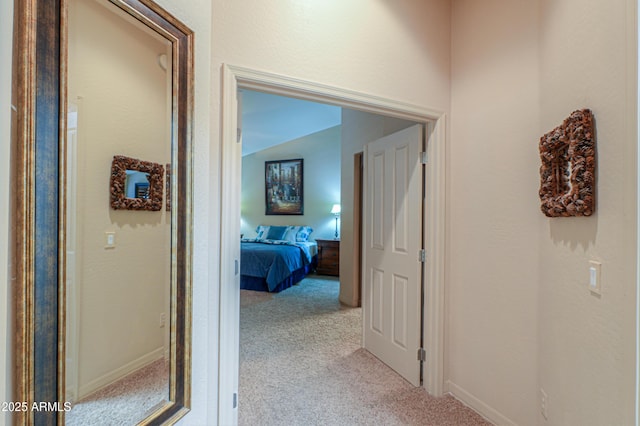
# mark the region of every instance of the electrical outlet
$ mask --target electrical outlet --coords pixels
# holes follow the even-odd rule
[[[548,418],[548,397],[545,391],[541,388],[540,387],[539,394],[539,399],[540,397],[539,405],[540,411],[546,421]]]
[[[160,316],[160,323],[159,321],[160,328],[164,328],[166,323],[166,317],[164,313],[161,313]]]

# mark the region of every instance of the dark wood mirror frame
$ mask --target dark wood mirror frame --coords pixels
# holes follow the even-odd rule
[[[14,95],[17,108],[17,131],[12,162],[12,184],[15,189],[15,206],[13,234],[16,283],[14,294],[15,326],[16,338],[14,350],[15,372],[14,400],[24,402],[30,407],[35,402],[59,403],[62,408],[65,401],[65,197],[66,73],[66,0],[15,0],[14,67]],[[173,208],[171,212],[173,254],[171,273],[171,340],[169,401],[140,424],[172,424],[189,411],[190,402],[191,350],[191,325],[192,187],[191,155],[193,79],[193,34],[191,30],[150,0],[108,0],[168,40],[173,49],[172,164]],[[25,411],[14,413],[14,423],[20,425],[43,424],[52,425],[65,423],[63,408],[58,411]]]
[[[113,156],[110,177],[110,205],[112,209],[121,210],[139,210],[158,211],[162,209],[164,188],[163,189],[164,167],[160,164],[136,159],[120,155]],[[149,184],[148,198],[128,198],[126,195],[126,188],[127,172],[129,170],[147,173]],[[169,180],[168,174],[166,179]]]

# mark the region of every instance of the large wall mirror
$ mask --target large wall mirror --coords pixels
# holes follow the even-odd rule
[[[13,178],[16,189],[16,271],[19,285],[16,292],[15,401],[25,401],[30,409],[16,413],[16,424],[76,425],[99,424],[172,424],[190,409],[190,376],[192,211],[191,130],[193,79],[193,34],[187,27],[151,0],[17,0],[15,74],[19,129]],[[144,172],[131,199],[147,201],[150,182],[160,189],[156,209],[113,209],[110,202],[112,163],[114,156],[144,159],[144,163],[161,165],[151,179]],[[161,198],[166,186],[166,204]]]

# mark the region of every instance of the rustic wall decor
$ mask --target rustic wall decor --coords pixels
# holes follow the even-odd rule
[[[592,112],[588,109],[582,109],[574,112],[559,126],[541,137],[539,145],[540,156],[542,164],[540,168],[540,187],[539,194],[541,201],[541,211],[549,217],[591,216],[595,209],[595,188],[596,154],[594,120]]]
[[[163,201],[163,185],[164,169],[162,165],[155,163],[136,159],[119,155],[113,157],[111,170],[110,185],[110,204],[112,209],[137,210],[141,210],[156,211],[161,210]],[[149,189],[147,198],[127,197],[126,187],[127,175],[127,171],[136,171],[148,174]]]

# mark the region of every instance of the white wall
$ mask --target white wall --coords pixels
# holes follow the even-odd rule
[[[627,1],[608,3],[572,0],[535,2],[492,0],[481,2],[454,0],[452,10],[452,85],[451,142],[449,154],[448,333],[448,374],[450,390],[499,424],[634,424],[636,212],[635,59],[635,2]],[[575,109],[590,107],[596,115],[598,146],[598,209],[591,218],[545,218],[539,210],[538,143],[540,136],[556,126]],[[603,297],[593,297],[587,289],[588,259],[603,261]],[[548,421],[538,413],[538,388],[547,393]]]
[[[415,123],[403,120],[344,108],[342,114],[342,145],[341,190],[342,194],[341,201],[342,212],[341,217],[342,232],[340,258],[340,301],[349,306],[358,306],[360,297],[360,287],[357,282],[355,271],[357,267],[356,259],[354,259],[354,202],[358,196],[354,193],[354,180],[355,176],[354,163],[354,154],[364,151],[364,146],[368,143],[410,126]]]
[[[242,164],[241,231],[247,239],[256,236],[255,230],[258,225],[306,225],[314,228],[310,239],[333,239],[335,232],[335,217],[329,213],[334,203],[340,203],[340,166],[341,126],[336,126],[243,157]],[[304,206],[303,215],[265,215],[265,161],[292,159],[303,158],[303,184]]]
[[[69,102],[76,105],[78,111],[77,164],[77,219],[74,223],[77,234],[77,271],[74,282],[78,289],[78,375],[79,397],[83,397],[162,355],[167,328],[159,328],[160,313],[164,313],[170,274],[170,215],[164,209],[155,212],[143,211],[113,210],[109,205],[110,169],[113,155],[123,155],[165,165],[170,162],[170,142],[168,106],[171,94],[167,89],[167,72],[158,65],[158,55],[167,53],[167,45],[116,14],[94,1],[76,0],[69,3],[69,84],[68,88]],[[105,231],[115,232],[115,248],[105,249]]]
[[[10,206],[10,147],[12,114],[11,105],[11,82],[13,10],[13,2],[5,1],[0,3],[0,95],[0,148],[0,206]],[[11,358],[13,337],[12,326],[12,313],[10,307],[11,295],[10,291],[12,279],[9,264],[9,208],[1,208],[0,213],[0,353],[0,401],[11,401],[12,376],[13,372]],[[0,413],[0,426],[10,424],[10,413]]]

